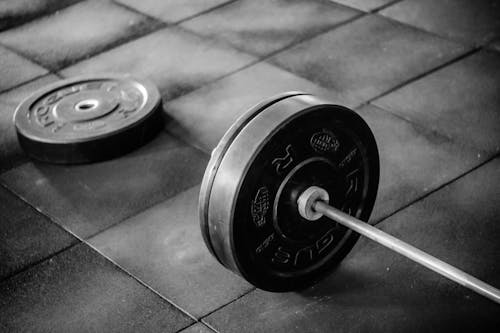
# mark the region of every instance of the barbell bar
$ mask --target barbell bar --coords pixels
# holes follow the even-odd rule
[[[497,303],[500,303],[500,290],[453,266],[383,231],[340,211],[328,205],[328,198],[327,193],[324,189],[313,186],[304,191],[299,197],[297,203],[298,211],[303,218],[313,221],[323,215],[368,238],[383,246],[392,250],[463,286],[472,290],[477,293],[486,297]]]

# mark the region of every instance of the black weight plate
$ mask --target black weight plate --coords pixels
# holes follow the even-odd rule
[[[249,121],[250,121],[264,109],[284,98],[299,95],[303,95],[306,93],[296,92],[286,92],[267,99],[257,104],[250,109],[238,118],[226,132],[212,152],[210,160],[206,168],[206,171],[203,178],[199,198],[199,206],[200,226],[202,231],[202,235],[205,243],[210,252],[218,259],[217,255],[213,249],[209,236],[208,209],[210,194],[214,179],[221,161],[227,149],[231,144],[233,140]]]
[[[58,82],[43,88],[26,99],[18,107],[14,116],[14,120],[20,144],[27,154],[39,160],[55,163],[84,163],[116,157],[141,145],[153,137],[162,126],[161,99],[157,88],[149,81],[140,81],[125,75],[104,75],[100,76],[84,76]]]
[[[207,170],[208,177],[213,177],[211,188],[201,187],[205,198],[209,197],[207,208],[201,211],[207,217],[205,223],[208,228],[207,238],[216,256],[223,265],[239,274],[259,288],[272,291],[284,291],[298,289],[313,283],[327,272],[345,256],[358,238],[357,234],[324,217],[316,221],[307,221],[298,214],[296,203],[299,194],[309,186],[316,185],[326,189],[330,196],[330,204],[362,220],[368,220],[374,203],[378,186],[379,170],[378,152],[374,138],[366,123],[353,111],[340,106],[327,104],[309,95],[294,95],[282,99],[265,107],[241,128],[231,141],[225,143],[223,156],[216,156],[220,161],[217,170]]]

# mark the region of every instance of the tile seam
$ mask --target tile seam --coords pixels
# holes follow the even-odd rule
[[[0,40],[0,45],[19,56],[39,66],[52,73],[56,73],[60,72],[66,68],[70,67],[88,59],[133,41],[144,37],[155,32],[170,26],[164,22],[144,14],[144,13],[132,10],[126,6],[112,2],[113,4],[121,8],[132,12],[145,18],[144,22],[139,22],[138,26],[144,25],[142,32],[122,37],[113,42],[108,43],[96,52],[82,55],[73,59],[68,63],[61,66],[60,65],[54,66],[50,66],[36,59],[23,51],[8,45],[1,41]],[[85,1],[81,1],[64,8],[65,9],[83,2]],[[42,16],[40,17],[52,16],[55,12],[48,15]],[[145,29],[151,25],[153,29]],[[10,29],[2,31],[3,32],[9,31]]]
[[[60,254],[80,244],[82,244],[82,241],[77,239],[75,242],[68,245],[56,251],[45,257],[30,263],[27,265],[19,269],[15,270],[11,273],[5,276],[0,279],[0,285],[12,278],[14,278],[19,275],[30,270],[43,263],[50,260]]]
[[[419,197],[405,205],[395,210],[384,217],[380,219],[372,225],[378,225],[387,224],[389,219],[400,212],[405,210],[417,203],[424,200],[428,197],[439,191],[452,185],[456,182],[485,165],[491,162],[500,157],[500,153],[498,153],[493,155],[481,162],[467,170],[459,174],[447,181],[438,186],[432,190]]]

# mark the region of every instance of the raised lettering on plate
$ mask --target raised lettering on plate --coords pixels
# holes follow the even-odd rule
[[[275,158],[272,162],[272,164],[275,168],[275,170],[278,175],[282,175],[291,165],[294,160],[293,156],[293,152],[292,145],[290,144],[288,145],[287,145],[285,149],[285,153],[283,157],[279,157]]]
[[[329,153],[336,152],[340,146],[339,142],[335,135],[330,131],[326,129],[322,129],[321,131],[313,134],[310,140],[310,144],[313,149],[317,152],[322,153]]]
[[[290,263],[291,255],[287,250],[280,246],[279,246],[274,254],[273,258],[270,260],[274,263],[285,264],[285,265]]]
[[[264,186],[258,189],[254,198],[251,203],[251,213],[252,219],[254,223],[257,227],[262,227],[266,222],[266,214],[269,209],[270,205],[270,201],[269,190]]]

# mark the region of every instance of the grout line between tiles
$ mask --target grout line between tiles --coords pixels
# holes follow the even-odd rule
[[[205,14],[219,9],[220,8],[224,7],[233,3],[240,1],[241,0],[230,0],[215,6],[207,9],[198,13],[192,15],[175,22],[176,25],[180,24],[184,22],[195,18],[201,16]]]
[[[179,333],[196,325],[196,324],[200,324],[204,326],[210,330],[211,331],[216,332],[214,333],[218,333],[220,332],[207,325],[203,322],[198,320],[197,321],[188,326],[178,330],[174,333]]]
[[[431,31],[424,28],[406,22],[400,21],[396,19],[382,14],[377,11],[375,15],[382,18],[387,19],[387,20],[410,28],[419,30],[426,33],[455,43],[463,45],[468,47],[475,48],[481,47],[486,45],[492,41],[491,39],[489,40],[481,41],[476,43],[476,42],[465,39],[461,39],[453,36],[443,35],[438,32]]]
[[[406,80],[377,95],[368,99],[359,106],[362,106],[371,103],[378,99],[383,97],[405,86],[415,82],[444,68],[451,65],[456,63],[478,52],[483,49],[479,47],[480,48],[474,48],[459,55],[443,63],[431,68],[427,72],[421,73]]]
[[[138,34],[129,35],[108,44],[107,44],[101,49],[93,53],[86,54],[71,60],[69,63],[53,68],[53,71],[58,73],[59,76],[66,78],[66,76],[62,75],[61,72],[66,69],[79,63],[95,57],[112,50],[120,47],[124,45],[145,37],[156,32],[169,27],[162,22],[157,21],[153,25],[153,29],[144,31]]]
[[[44,64],[35,59],[21,50],[19,50],[8,45],[0,41],[0,46],[23,58],[23,59],[28,61],[46,70],[50,73],[51,72],[53,72],[53,69],[49,68]],[[45,75],[48,73],[44,74]]]
[[[265,61],[270,58],[279,53],[289,49],[299,44],[315,38],[321,35],[329,32],[357,20],[370,14],[359,10],[355,10],[359,13],[346,20],[325,28],[317,31],[301,38],[294,40],[290,43],[276,50],[264,55],[254,53],[244,50],[233,44],[229,42],[224,39],[220,39],[214,36],[209,36],[197,33],[197,32],[180,25],[179,28],[183,29],[183,30],[202,38],[211,40],[218,43],[228,46],[233,49],[251,56],[257,59],[256,63]]]
[[[207,322],[203,320],[200,321],[200,322],[205,325],[211,330],[217,333],[221,332],[218,330],[213,326]]]
[[[341,6],[358,11],[361,11],[368,14],[376,13],[377,12],[393,5],[399,2],[404,1],[402,0],[394,0],[387,3],[383,5],[376,7],[372,9],[366,10],[359,8],[354,7],[347,4],[338,2],[335,0],[323,0],[329,3]]]
[[[17,22],[0,31],[0,33],[4,32],[9,30],[18,28],[24,25],[45,17],[50,16],[61,10],[63,10],[86,0],[77,0],[76,2],[72,3],[63,3],[62,7],[53,8],[53,9],[54,10],[43,13],[43,10],[41,15],[36,15],[22,19],[22,18]]]
[[[230,301],[214,309],[200,318],[207,326],[211,327],[208,323],[203,320],[212,314],[225,307],[235,302],[244,297],[253,291],[254,291],[258,288],[252,286],[249,290],[243,293],[237,297]]]
[[[88,53],[73,59],[68,63],[61,66],[50,67],[22,51],[0,42],[1,46],[35,64],[53,73],[59,72],[66,68],[74,65],[89,58],[91,58],[127,43],[146,36],[169,26],[168,24],[155,18],[121,4],[112,1],[117,6],[133,12],[146,18],[143,29],[145,30],[136,34],[133,33],[129,35],[125,36],[107,44],[101,49],[94,53]],[[56,11],[36,18],[38,19],[46,17],[47,18],[55,14]],[[73,5],[62,8],[63,9],[67,9]],[[144,28],[152,26],[151,30]],[[72,5],[80,4],[78,2]],[[142,24],[138,24],[139,27]]]
[[[14,163],[13,165],[8,167],[4,170],[0,171],[0,178],[7,173],[12,170],[27,164],[30,160],[29,159],[26,155],[23,155],[23,159],[18,161],[18,163]],[[1,179],[0,181],[0,185],[2,185]],[[7,187],[6,184],[4,187],[8,188]],[[19,197],[16,193],[15,195],[18,197]]]
[[[408,208],[414,204],[420,201],[424,200],[431,195],[459,180],[464,177],[499,157],[500,157],[500,153],[497,153],[483,161],[479,163],[475,166],[466,171],[461,173],[456,176],[433,189],[421,196],[401,207],[395,210],[384,217],[381,218],[372,225],[378,225],[383,223],[387,221],[391,217]]]
[[[28,61],[37,66],[46,70],[48,73],[42,74],[45,75],[53,71],[53,70],[47,67],[43,64],[34,59],[30,56],[21,51],[14,48],[0,41],[0,46],[4,48],[22,58],[27,61]]]
[[[150,19],[161,22],[169,26],[174,26],[179,24],[183,22],[199,16],[225,6],[231,3],[235,2],[240,0],[230,0],[220,4],[197,13],[191,15],[178,21],[171,22],[158,17],[153,16],[149,14],[127,4],[123,3],[118,0],[111,0],[112,3],[123,8],[135,13],[149,18]]]
[[[0,186],[7,190],[17,198],[21,200],[22,201],[41,215],[46,218],[52,223],[63,230],[76,238],[80,241],[84,241],[84,239],[83,238],[72,231],[68,229],[61,224],[57,222],[59,220],[58,219],[43,211],[38,208],[31,203],[25,198],[21,195],[16,192],[5,184],[0,180]],[[15,168],[17,168],[30,162],[26,162],[17,167]]]
[[[32,262],[21,268],[12,272],[12,273],[5,276],[0,279],[0,284],[1,284],[6,281],[31,269],[37,266],[42,263],[50,260],[56,256],[82,243],[82,241],[76,241],[76,242],[65,247],[39,260]]]
[[[192,148],[198,152],[199,152],[205,156],[209,159],[211,156],[211,151],[207,150],[193,142],[189,142],[184,136],[180,135],[178,135],[168,129],[166,124],[162,130],[162,131],[173,137],[187,146]],[[176,120],[166,111],[164,106],[174,100],[174,99],[168,101],[162,102],[163,112],[165,118],[165,124],[169,122],[176,122]],[[176,97],[179,98],[189,94],[194,91],[198,89],[198,88],[194,90],[182,95],[183,96]],[[211,84],[212,82],[208,83]]]
[[[378,105],[371,103],[365,103],[353,109],[355,111],[359,113],[363,107],[368,106],[372,106],[376,108],[385,114],[395,118],[399,120],[409,124],[413,127],[417,128],[420,131],[426,132],[444,139],[449,143],[462,146],[466,146],[477,150],[477,147],[470,145],[463,144],[463,143],[458,141],[452,137],[435,129],[429,128],[421,123],[415,122],[398,114],[393,113],[387,110],[383,107]]]
[[[201,183],[201,179],[200,182],[181,190],[173,195],[163,198],[156,202],[149,204],[142,209],[136,212],[133,212],[127,215],[118,221],[108,226],[103,229],[96,232],[82,239],[87,241],[108,230],[124,222],[127,220],[137,216],[143,213],[147,210],[163,203],[170,200],[179,195],[187,191],[200,185]]]
[[[391,1],[381,6],[375,8],[371,10],[370,9],[370,13],[376,13],[389,7],[393,5],[403,1],[404,0],[393,0],[395,1]]]
[[[54,75],[60,77],[59,75],[54,72],[50,71],[47,72],[47,73],[36,76],[20,83],[6,89],[2,90],[0,90],[0,95],[11,91],[21,87],[24,85],[28,84],[37,80],[38,79],[42,78],[45,76]]]
[[[111,3],[126,10],[142,16],[145,17],[154,22],[160,23],[167,26],[171,26],[172,24],[168,22],[162,20],[156,17],[152,16],[133,7],[115,0],[110,0]]]
[[[82,242],[88,246],[115,266],[129,276],[158,296],[169,303],[175,308],[187,316],[191,319],[197,322],[198,321],[196,317],[192,315],[187,311],[178,305],[176,303],[147,284],[141,279],[120,265],[91,244],[85,240]]]

